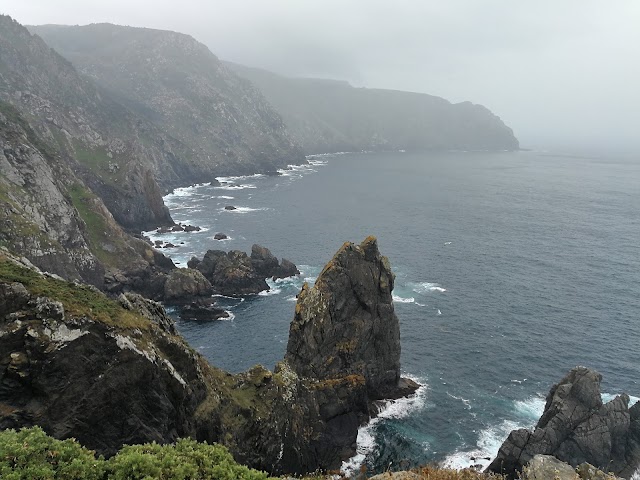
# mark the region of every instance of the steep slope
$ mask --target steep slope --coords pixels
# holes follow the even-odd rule
[[[27,258],[38,267],[69,280],[80,280],[97,286],[115,290],[122,288],[121,283],[139,279],[138,290],[149,294],[155,269],[162,272],[174,268],[172,262],[156,252],[143,241],[132,238],[122,230],[102,201],[91,191],[73,170],[74,160],[39,136],[16,108],[0,100],[0,216],[0,245]]]
[[[256,85],[275,108],[279,111],[292,135],[303,147],[306,153],[319,153],[343,151],[406,149],[414,150],[435,149],[492,150],[516,150],[520,146],[511,129],[485,107],[467,102],[453,104],[442,98],[424,94],[379,89],[355,88],[344,82],[316,79],[289,78],[263,70],[226,62],[227,66]]]
[[[0,99],[14,106],[43,142],[61,153],[73,171],[100,196],[118,222],[129,229],[173,223],[162,201],[162,193],[154,178],[159,170],[178,179],[171,162],[176,156],[174,152],[181,148],[179,142],[164,138],[149,124],[142,121],[126,108],[111,99],[89,81],[78,74],[70,63],[52,50],[38,37],[30,34],[28,30],[7,16],[0,16]]]
[[[260,172],[274,172],[278,168],[303,160],[300,149],[293,144],[280,117],[251,83],[239,77],[218,60],[205,46],[187,35],[168,31],[118,26],[110,24],[93,24],[85,26],[62,26],[52,25],[29,27],[31,31],[38,34],[52,47],[73,63],[79,71],[91,78],[142,117],[158,126],[163,132],[179,140],[190,148],[189,170],[194,173],[188,177],[191,181],[209,177],[213,174],[242,174]]]

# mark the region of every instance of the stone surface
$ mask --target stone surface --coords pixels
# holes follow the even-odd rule
[[[186,268],[173,269],[168,275],[164,287],[164,297],[165,301],[172,304],[179,303],[188,303],[198,298],[203,297],[210,296],[213,292],[211,284],[198,270]]]
[[[580,478],[573,467],[566,463],[559,460],[552,456],[546,455],[535,455],[531,460],[524,468],[522,475],[522,480],[579,480]]]
[[[598,468],[628,479],[640,466],[640,408],[637,404],[628,409],[629,398],[627,394],[620,395],[607,404],[603,404],[600,392],[601,375],[593,370],[583,367],[575,367],[548,393],[544,411],[533,432],[523,429],[513,431],[502,445],[496,458],[486,470],[514,476],[537,454],[551,455],[574,466],[587,462]]]
[[[359,245],[345,243],[323,270],[312,288],[305,284],[298,297],[294,319],[291,326],[285,359],[300,376],[323,379],[353,375],[363,376],[371,399],[393,397],[400,381],[400,336],[399,323],[394,311],[392,296],[394,277],[387,258],[380,255],[375,237],[368,237]]]
[[[370,477],[370,480],[420,480],[424,478],[419,475],[409,471],[401,471],[397,472],[387,472]]]
[[[225,295],[240,295],[255,294],[270,288],[266,282],[266,278],[283,278],[300,273],[294,264],[284,259],[282,263],[265,247],[254,244],[250,256],[243,252],[234,250],[227,253],[220,250],[209,250],[201,261],[194,257],[188,263],[189,268],[196,269],[202,273],[210,282],[216,292]]]

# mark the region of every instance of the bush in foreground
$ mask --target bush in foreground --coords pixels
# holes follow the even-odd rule
[[[113,457],[107,460],[101,457],[96,458],[94,452],[81,446],[73,439],[60,441],[46,435],[40,427],[24,428],[19,431],[7,430],[0,432],[0,478],[6,480],[168,480],[267,480],[267,474],[236,463],[224,446],[200,443],[190,439],[179,440],[175,445],[144,444],[124,447]]]

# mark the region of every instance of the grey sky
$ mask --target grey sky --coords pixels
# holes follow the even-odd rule
[[[640,148],[640,1],[636,0],[393,0],[214,0],[127,0],[94,1],[64,0],[3,0],[0,10],[24,24],[60,23],[75,24],[102,22],[175,30],[190,34],[210,47],[218,57],[287,74],[347,79],[355,85],[417,91],[441,96],[455,102],[465,100],[484,104],[511,126],[524,146],[630,148]]]

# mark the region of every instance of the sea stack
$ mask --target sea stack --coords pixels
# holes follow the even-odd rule
[[[298,297],[294,318],[291,324],[286,356],[286,360],[295,372],[303,377],[325,380],[353,375],[363,377],[370,400],[396,398],[415,391],[417,385],[400,379],[400,335],[399,322],[394,310],[391,293],[394,285],[394,277],[388,259],[379,253],[376,237],[369,236],[359,246],[349,242],[345,243],[325,267],[312,288],[305,283]]]

